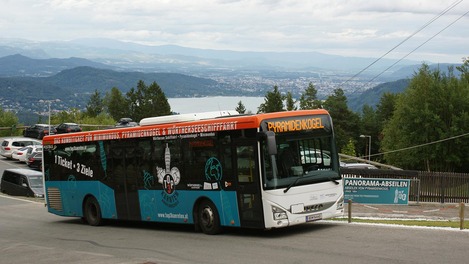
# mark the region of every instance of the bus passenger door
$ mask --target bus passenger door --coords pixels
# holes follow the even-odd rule
[[[262,204],[260,192],[260,184],[258,172],[258,167],[256,164],[257,159],[256,142],[249,144],[247,144],[245,140],[243,143],[236,144],[235,156],[237,169],[235,170],[236,172],[238,188],[238,199],[240,219],[242,227],[248,227],[263,228],[264,226]]]
[[[111,147],[111,153],[112,162],[111,162],[113,182],[112,186],[114,190],[117,213],[117,219],[136,220],[141,220],[140,207],[139,202],[137,182],[138,178],[138,158],[136,154],[137,149],[135,143],[131,141],[116,144]]]

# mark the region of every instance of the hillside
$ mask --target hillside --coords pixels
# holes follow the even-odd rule
[[[102,96],[113,87],[117,87],[124,93],[136,86],[139,80],[142,80],[148,84],[155,82],[161,87],[167,97],[195,97],[204,95],[219,96],[240,94],[238,92],[226,85],[220,84],[213,80],[173,73],[152,73],[130,72],[121,72],[110,70],[87,67],[76,67],[76,68],[65,70],[55,75],[48,77],[0,77],[0,106],[4,109],[11,109],[15,111],[29,111],[33,112],[44,111],[44,103],[40,103],[41,100],[54,100],[59,99],[54,108],[57,110],[62,110],[69,109],[73,107],[83,109],[86,105],[89,99],[89,95],[96,90],[100,92]]]
[[[396,94],[397,93],[402,93],[407,87],[411,79],[401,79],[396,81],[384,83],[379,85],[360,94],[356,94],[347,95],[348,105],[350,109],[356,112],[361,112],[364,105],[368,105],[374,107],[378,104],[381,98],[382,94],[387,92]]]
[[[60,59],[56,58],[46,59],[34,59],[18,54],[7,56],[0,58],[0,76],[5,77],[19,76],[40,77],[50,76],[56,74],[65,69],[71,69],[80,66],[86,66],[104,69],[116,69],[116,67],[111,66],[85,59],[81,58],[76,58]]]

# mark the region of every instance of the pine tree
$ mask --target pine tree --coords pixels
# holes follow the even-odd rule
[[[128,102],[122,93],[117,87],[113,87],[109,93],[106,93],[104,100],[107,111],[112,118],[116,121],[120,120],[122,118],[126,117],[130,117],[129,107]]]
[[[156,82],[154,82],[148,87],[141,79],[137,85],[137,89],[131,88],[127,95],[127,102],[129,107],[130,117],[134,120],[141,120],[142,118],[154,116],[170,115],[171,111],[169,103],[164,93]]]
[[[339,151],[346,146],[350,139],[358,138],[359,124],[359,116],[355,113],[350,110],[347,105],[347,99],[342,89],[339,88],[334,90],[334,94],[329,96],[324,103],[324,108],[329,111],[330,114],[333,121],[336,136],[336,140]]]
[[[285,106],[286,104],[286,110],[289,111],[293,111],[297,110],[297,107],[295,105],[296,102],[293,99],[291,92],[289,91],[286,96],[286,101]]]
[[[317,109],[322,108],[322,103],[317,97],[317,90],[311,82],[310,82],[308,86],[304,92],[301,96],[299,101],[300,103],[300,109],[304,110],[311,109]]]
[[[274,89],[274,90],[270,92],[270,91],[266,93],[264,100],[264,103],[261,104],[258,109],[258,113],[266,113],[273,112],[286,111],[283,107],[283,98],[279,91],[277,86],[275,84]]]
[[[91,95],[87,105],[86,108],[86,115],[90,116],[91,117],[95,117],[97,116],[104,111],[104,102],[98,90],[94,90],[96,91]]]
[[[241,102],[243,101],[239,101],[237,107],[234,109],[240,114],[245,114],[246,110],[246,109],[243,103]]]

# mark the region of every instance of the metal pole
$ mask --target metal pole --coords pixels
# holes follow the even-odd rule
[[[369,135],[360,135],[360,138],[368,138],[368,160],[371,161],[371,136]]]
[[[49,126],[48,135],[52,134],[51,133],[51,103],[52,102],[48,101],[48,105],[49,117]]]
[[[352,221],[352,201],[350,198],[348,201],[348,223],[351,223]]]
[[[371,136],[369,136],[369,147],[368,156],[368,160],[371,161]]]
[[[460,210],[459,214],[460,220],[460,230],[463,230],[464,228],[464,220],[465,216],[464,215],[465,203],[461,202],[460,205]]]

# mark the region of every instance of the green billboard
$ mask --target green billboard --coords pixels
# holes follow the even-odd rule
[[[406,205],[408,204],[408,200],[410,184],[410,180],[406,179],[391,179],[369,178],[344,178],[344,189],[345,201],[352,200],[353,202],[367,204],[387,204]]]

